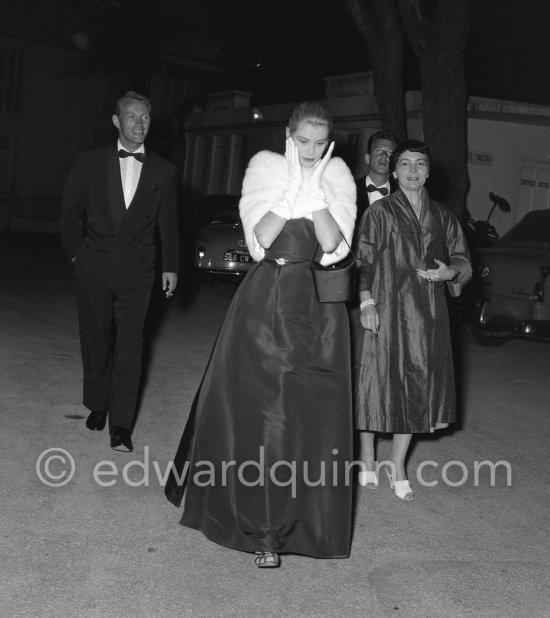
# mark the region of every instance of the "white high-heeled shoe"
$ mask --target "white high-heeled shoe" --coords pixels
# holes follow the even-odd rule
[[[396,496],[401,499],[405,501],[411,501],[414,499],[414,495],[408,480],[394,481],[390,471],[386,467],[385,470],[390,483],[390,488],[394,490]]]
[[[371,471],[361,470],[358,474],[358,481],[361,486],[371,489],[377,489],[379,484],[377,473],[376,471]]]

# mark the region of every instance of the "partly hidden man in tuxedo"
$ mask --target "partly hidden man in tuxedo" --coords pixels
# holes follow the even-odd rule
[[[373,203],[391,192],[390,182],[389,159],[397,144],[396,138],[390,131],[381,130],[374,133],[369,137],[365,159],[367,166],[367,174],[356,180],[357,192],[357,210],[356,227],[358,228],[362,217],[367,208]]]
[[[355,180],[356,186],[356,195],[357,215],[355,223],[354,242],[354,251],[358,250],[357,242],[361,221],[365,212],[371,204],[391,193],[389,162],[391,154],[397,146],[397,140],[391,131],[385,130],[378,130],[369,137],[367,144],[367,151],[363,157],[367,166],[367,174]],[[354,368],[357,374],[361,359],[360,355],[364,329],[360,321],[359,303],[357,298],[356,302],[350,307],[350,313],[352,337],[352,349],[354,361]]]
[[[151,124],[151,104],[145,96],[130,90],[118,100],[112,120],[119,133],[118,143],[102,147],[79,155],[65,185],[62,202],[61,231],[63,249],[73,264],[76,281],[81,349],[83,364],[83,403],[90,411],[85,425],[91,430],[103,430],[109,415],[110,445],[114,450],[133,451],[131,436],[136,412],[138,388],[141,372],[144,324],[155,276],[155,258],[159,241],[162,264],[162,287],[167,297],[172,296],[176,287],[179,261],[179,247],[177,217],[176,168],[143,146]]]

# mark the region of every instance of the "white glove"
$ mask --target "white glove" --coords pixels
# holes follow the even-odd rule
[[[283,190],[282,194],[272,205],[271,210],[273,213],[287,220],[291,218],[293,206],[300,191],[302,184],[302,173],[299,158],[298,150],[292,138],[288,136],[286,143],[285,157],[288,165],[289,179],[287,186]]]
[[[302,173],[298,149],[292,137],[287,137],[286,144],[285,157],[288,164],[289,178],[289,182],[286,189],[289,193],[293,193],[298,194],[302,185]]]
[[[332,142],[326,152],[322,159],[320,159],[314,167],[310,180],[310,192],[311,210],[312,212],[326,208],[330,205],[327,203],[325,192],[322,186],[322,178],[327,165],[331,157],[335,143]]]

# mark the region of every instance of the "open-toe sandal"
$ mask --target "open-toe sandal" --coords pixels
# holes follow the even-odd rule
[[[271,552],[256,552],[254,561],[257,567],[262,568],[276,568],[280,566],[280,558],[278,554]]]

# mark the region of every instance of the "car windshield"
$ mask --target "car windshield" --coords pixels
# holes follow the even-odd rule
[[[238,206],[230,204],[231,205],[225,205],[207,206],[199,209],[198,216],[198,222],[200,225],[223,224],[232,224],[239,223],[240,221]]]
[[[501,243],[518,244],[537,244],[550,246],[550,213],[538,216],[527,216],[501,238]]]

